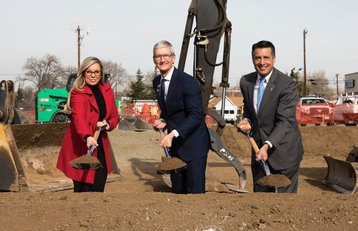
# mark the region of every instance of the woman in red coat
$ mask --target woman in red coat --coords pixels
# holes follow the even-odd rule
[[[72,119],[65,133],[57,164],[57,168],[61,170],[65,175],[73,180],[74,186],[74,192],[103,192],[108,174],[111,172],[110,149],[110,144],[107,132],[113,130],[117,125],[119,121],[118,111],[115,102],[113,91],[110,85],[104,82],[103,66],[101,61],[95,57],[88,57],[83,62],[80,67],[78,75],[75,81],[66,105],[68,109],[72,111]],[[79,169],[71,167],[70,161],[85,154],[91,145],[96,145],[97,147],[92,155],[97,157],[103,166],[95,170]],[[99,121],[108,125],[101,131],[97,141],[93,136],[96,130],[98,130],[97,123]]]

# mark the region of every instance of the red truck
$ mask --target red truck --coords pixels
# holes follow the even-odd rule
[[[300,98],[300,100],[296,107],[296,117],[298,124],[304,126],[308,124],[323,125],[321,124],[333,125],[334,123],[333,105],[329,103],[326,99],[318,97],[302,97],[304,98]]]
[[[334,122],[337,124],[344,124],[348,126],[354,126],[358,124],[358,95],[353,95],[349,96],[343,96],[339,97],[333,111],[334,117]]]

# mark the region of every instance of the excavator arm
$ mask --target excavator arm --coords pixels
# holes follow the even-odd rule
[[[230,56],[231,34],[231,23],[226,16],[226,0],[193,0],[189,8],[181,50],[178,67],[179,70],[184,70],[190,41],[194,36],[194,52],[193,75],[199,82],[202,90],[203,106],[206,114],[214,118],[218,125],[216,131],[209,128],[211,143],[211,149],[234,167],[239,177],[239,183],[237,186],[227,185],[231,190],[240,191],[245,191],[245,186],[247,178],[246,171],[242,164],[236,156],[229,151],[221,141],[220,136],[223,132],[225,125],[224,114],[226,90],[229,86],[228,80]],[[222,66],[222,76],[220,85],[223,89],[222,102],[222,108],[221,115],[217,113],[215,109],[207,108],[211,95],[213,95],[213,79],[214,71],[216,66]],[[217,58],[220,46],[220,41],[224,35],[223,52],[222,61],[218,63]],[[192,30],[194,21],[196,21],[196,27]]]

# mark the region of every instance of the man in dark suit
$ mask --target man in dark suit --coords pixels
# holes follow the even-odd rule
[[[202,100],[200,87],[197,81],[191,76],[175,68],[174,64],[176,56],[172,45],[167,41],[160,41],[153,47],[153,60],[160,73],[153,81],[153,85],[161,112],[160,119],[155,121],[153,126],[155,130],[163,129],[167,129],[167,134],[161,141],[160,145],[163,147],[170,147],[170,152],[172,157],[177,157],[186,162],[187,166],[176,170],[171,171],[172,192],[177,193],[205,193],[205,174],[209,144],[209,136],[205,121],[205,116],[202,104]],[[164,82],[165,89],[161,90],[161,81]]]
[[[288,177],[292,182],[290,185],[284,188],[277,188],[278,192],[286,192],[293,193],[297,192],[299,171],[300,164],[303,154],[303,147],[300,133],[295,116],[296,105],[299,99],[296,88],[296,83],[288,76],[274,68],[275,60],[275,47],[270,41],[260,41],[252,46],[252,59],[256,72],[251,73],[242,77],[240,81],[240,86],[244,101],[244,107],[243,120],[236,126],[245,131],[251,131],[254,138],[260,148],[258,153],[252,153],[251,166],[254,184],[253,192],[275,192],[274,188],[257,184],[258,179],[264,177],[265,173],[258,160],[262,159],[267,161],[272,174],[282,174]]]

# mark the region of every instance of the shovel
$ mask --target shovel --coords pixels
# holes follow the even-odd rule
[[[70,160],[70,165],[75,168],[78,169],[87,169],[92,170],[100,168],[102,166],[100,162],[96,157],[92,156],[93,153],[96,147],[95,145],[91,145],[88,150],[87,153],[71,161]],[[94,137],[97,142],[97,140],[98,138],[102,129],[104,129],[107,125],[108,124],[104,124],[100,126],[99,126],[97,131],[95,131]],[[99,125],[99,123],[96,124]]]
[[[164,153],[165,151],[165,156],[162,156],[162,162],[158,165],[157,172],[159,174],[165,174],[166,171],[175,170],[179,169],[186,166],[187,164],[183,161],[180,159],[176,157],[171,157],[170,151],[167,147],[163,147]],[[164,133],[162,129],[159,129],[159,131],[162,138],[164,135]]]
[[[259,162],[265,172],[265,176],[258,180],[257,183],[263,186],[268,186],[273,187],[277,190],[278,187],[286,187],[292,183],[291,180],[284,175],[280,174],[271,174],[271,173],[266,161],[260,158]],[[250,132],[243,131],[242,129],[238,129],[239,131],[240,132],[244,134],[248,137],[250,144],[256,154],[259,152],[259,149],[256,142],[253,138]]]

